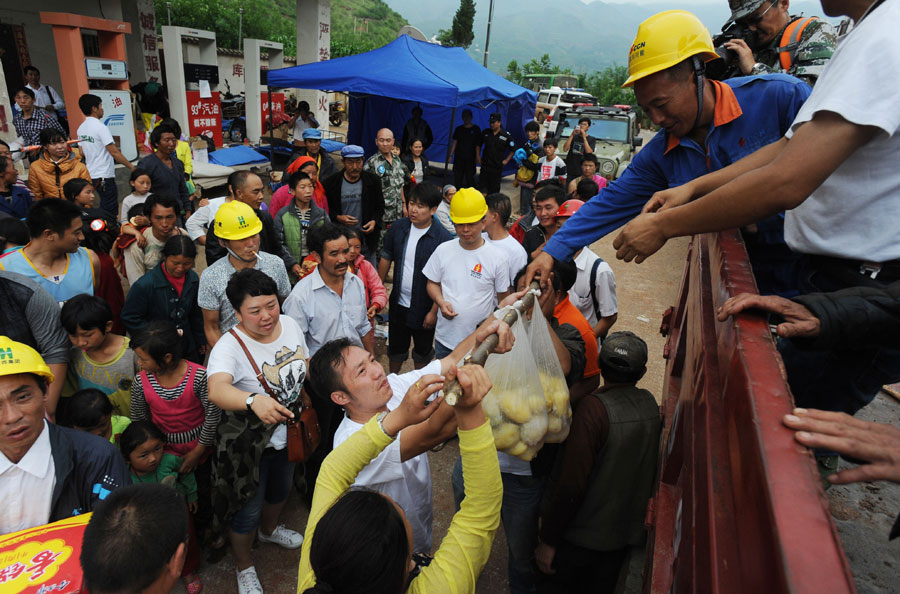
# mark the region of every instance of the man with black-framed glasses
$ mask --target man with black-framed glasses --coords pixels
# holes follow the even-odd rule
[[[756,39],[748,42],[742,39],[733,39],[726,42],[724,48],[737,52],[740,74],[751,75],[781,72],[796,76],[813,85],[834,51],[838,35],[831,25],[815,17],[789,15],[789,0],[728,0],[732,13],[730,20],[747,27],[755,33]]]

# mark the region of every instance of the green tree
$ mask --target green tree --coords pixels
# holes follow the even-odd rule
[[[622,89],[621,85],[627,78],[628,74],[626,66],[615,65],[608,67],[601,71],[593,72],[586,76],[584,87],[586,91],[597,97],[601,105],[626,104],[635,104],[634,93],[631,88]]]
[[[474,0],[460,0],[460,6],[456,12],[452,22],[451,30],[440,30],[437,38],[444,46],[453,46],[465,48],[469,47],[473,41],[474,37],[474,32],[475,4]]]

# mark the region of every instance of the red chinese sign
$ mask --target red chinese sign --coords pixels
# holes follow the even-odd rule
[[[211,98],[201,98],[199,91],[186,91],[188,114],[188,128],[190,136],[202,136],[211,137],[217,147],[221,147],[223,143],[222,132],[222,119],[220,105],[220,95],[218,91],[214,91]]]
[[[90,513],[57,522],[5,535],[0,540],[0,594],[35,594],[52,592],[56,594],[76,594],[82,591],[82,574],[79,561],[84,530],[90,518]]]
[[[283,121],[287,121],[284,105],[285,101],[285,97],[284,93],[271,93],[272,100],[273,122],[276,127]],[[269,101],[267,92],[261,92],[261,101],[262,107],[261,111],[262,119],[262,133],[265,134],[267,132],[269,123]]]

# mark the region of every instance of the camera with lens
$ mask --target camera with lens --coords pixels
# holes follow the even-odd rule
[[[720,56],[721,60],[714,60],[706,63],[706,76],[711,79],[722,80],[742,75],[739,64],[737,51],[725,49],[724,44],[730,40],[739,39],[744,40],[753,51],[757,42],[757,33],[745,25],[735,22],[729,22],[718,35],[713,38],[713,44],[716,53]]]

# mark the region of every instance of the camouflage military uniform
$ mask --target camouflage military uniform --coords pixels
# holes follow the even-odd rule
[[[835,50],[837,39],[837,33],[831,25],[819,18],[808,23],[804,28],[797,47],[792,53],[791,65],[786,73],[802,79],[809,84],[813,85]],[[784,31],[786,26],[765,46],[754,51],[756,63],[752,71],[751,75],[783,72],[780,62],[780,56],[778,49],[781,45]],[[791,23],[803,17],[797,16],[791,16]]]
[[[375,253],[380,255],[384,238],[391,223],[403,217],[403,196],[402,191],[405,184],[411,181],[411,175],[407,167],[402,162],[399,156],[393,156],[391,163],[379,152],[368,159],[362,169],[379,177],[381,181],[384,200],[384,214],[383,223],[380,227],[378,245]]]

